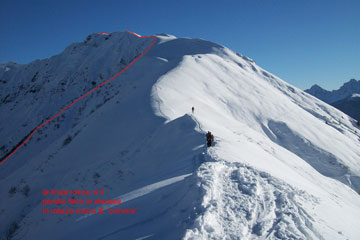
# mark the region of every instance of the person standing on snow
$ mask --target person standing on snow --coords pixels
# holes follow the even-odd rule
[[[212,135],[210,131],[209,130],[207,134],[206,135],[207,141],[207,145],[209,148],[212,144]]]
[[[194,107],[192,107],[192,112],[194,115]]]

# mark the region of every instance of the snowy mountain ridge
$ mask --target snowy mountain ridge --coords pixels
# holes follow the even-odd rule
[[[49,234],[56,239],[72,238],[101,239],[255,239],[358,239],[360,232],[356,227],[360,210],[360,151],[359,130],[353,120],[334,108],[283,81],[255,64],[253,60],[215,43],[199,39],[181,38],[166,34],[157,34],[157,44],[116,79],[79,102],[57,119],[42,128],[31,140],[0,168],[0,194],[5,197],[0,199],[0,226],[1,235],[11,239],[46,239]],[[0,156],[4,156],[33,129],[73,100],[119,72],[150,45],[152,39],[140,39],[128,33],[116,32],[110,36],[92,34],[82,43],[71,44],[60,55],[23,65],[10,63],[0,66],[1,93],[0,114],[8,117],[0,119]],[[42,215],[41,191],[48,188],[59,189],[84,189],[105,188],[105,198],[119,198],[123,200],[123,207],[140,209],[136,214],[127,216],[92,215],[85,218],[74,215]],[[204,135],[209,129],[215,136],[215,145],[209,149],[205,146]],[[191,114],[192,105],[196,111]]]
[[[313,85],[310,89],[304,91],[330,104],[340,100],[342,100],[352,95],[353,94],[359,94],[360,92],[360,80],[359,80],[352,79],[347,82],[343,84],[340,88],[336,90],[328,91],[322,88],[318,85],[317,84]]]
[[[312,86],[311,88],[305,91],[314,96],[328,103],[347,114],[357,120],[360,119],[360,101],[354,98],[359,95],[360,91],[360,80],[351,79],[350,81],[343,84],[338,90],[328,91],[323,89],[317,85]]]

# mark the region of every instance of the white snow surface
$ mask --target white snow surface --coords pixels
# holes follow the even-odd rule
[[[81,239],[360,239],[359,219],[360,211],[360,136],[354,120],[327,104],[292,86],[256,65],[254,61],[223,46],[200,39],[180,38],[166,34],[158,34],[156,43],[149,52],[113,81],[75,105],[61,117],[46,126],[0,168],[0,223],[0,237],[14,239]],[[72,44],[62,53],[49,59],[39,60],[26,65],[11,64],[11,71],[6,71],[6,63],[0,70],[1,87],[0,98],[0,153],[2,157],[35,127],[96,85],[116,74],[148,47],[153,39],[140,39],[128,33],[116,32],[110,37],[94,34],[86,42]],[[57,189],[105,189],[104,199],[122,199],[121,208],[138,208],[135,215],[42,215],[42,189]],[[214,146],[205,148],[205,133],[210,130],[215,136]],[[190,113],[193,105],[196,112]]]

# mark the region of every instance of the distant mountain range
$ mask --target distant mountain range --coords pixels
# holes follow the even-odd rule
[[[351,79],[351,80],[343,84],[339,89],[330,91],[326,90],[322,88],[317,84],[313,85],[310,89],[304,91],[308,93],[337,108],[352,117],[356,119],[360,119],[360,80]]]

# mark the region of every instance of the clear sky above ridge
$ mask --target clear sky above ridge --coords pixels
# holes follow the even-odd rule
[[[351,78],[360,79],[360,0],[302,0],[254,0],[240,1],[184,0],[180,1],[164,0],[159,1],[117,0],[96,1],[92,0],[0,0],[0,63],[11,61],[26,63],[36,59],[46,58],[59,53],[70,43],[83,41],[88,34],[100,31],[112,32],[130,30],[146,36],[158,33],[169,33],[179,37],[203,38],[226,46],[255,60],[258,65],[299,88],[305,89],[316,83],[327,89],[336,89]]]

